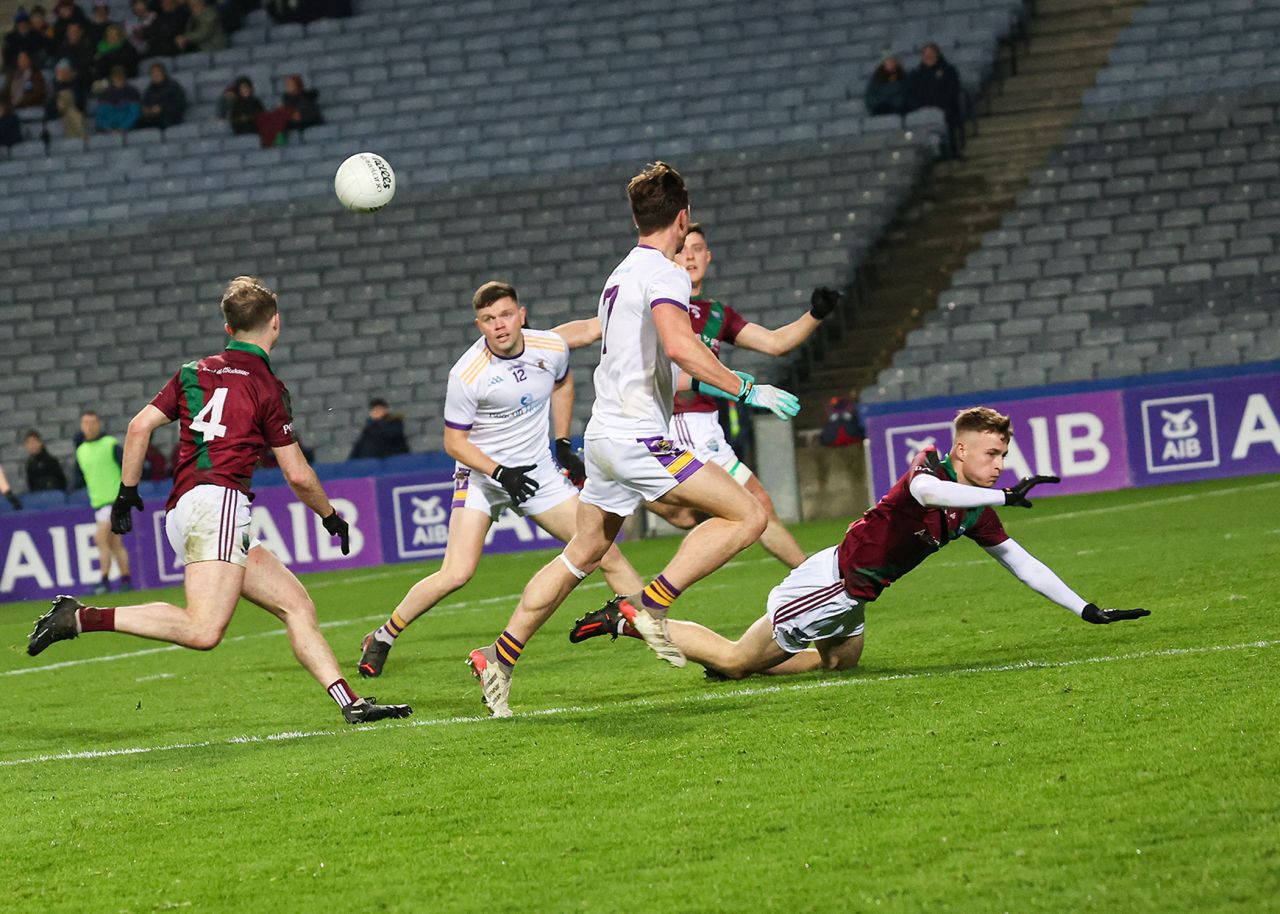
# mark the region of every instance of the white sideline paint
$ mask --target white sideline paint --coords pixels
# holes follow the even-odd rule
[[[1053,670],[1080,666],[1253,649],[1268,649],[1280,645],[1280,640],[1261,640],[1237,644],[1164,649],[1055,661],[1024,660],[1016,663],[929,672],[898,673],[805,681],[788,685],[752,686],[728,690],[715,688],[706,692],[669,698],[644,698],[610,704],[574,705],[518,713],[514,719],[581,714],[630,708],[673,706],[692,703],[762,695],[864,686],[903,681],[1036,670]],[[284,742],[318,737],[350,735],[411,727],[463,725],[487,722],[492,718],[485,716],[459,716],[373,725],[337,730],[289,731],[262,736],[244,735],[224,739],[143,747],[132,747],[47,754],[0,761],[0,768],[67,760],[88,760],[221,746],[271,742]]]

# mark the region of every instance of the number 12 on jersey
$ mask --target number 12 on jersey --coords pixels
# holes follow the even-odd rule
[[[227,428],[221,422],[227,394],[229,388],[219,388],[214,390],[212,397],[191,419],[190,428],[194,432],[200,432],[206,441],[216,439],[226,434]]]
[[[618,296],[620,287],[617,284],[606,289],[602,296],[602,304],[606,304],[606,309],[601,328],[602,334],[602,355],[607,352],[607,335],[608,323]]]

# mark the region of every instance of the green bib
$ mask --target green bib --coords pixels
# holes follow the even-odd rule
[[[121,469],[115,458],[116,439],[108,434],[97,439],[81,443],[76,450],[76,458],[86,483],[91,506],[95,509],[111,504],[116,498],[121,482]]]

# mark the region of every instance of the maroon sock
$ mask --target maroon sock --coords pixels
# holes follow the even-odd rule
[[[115,608],[99,608],[86,606],[78,610],[78,619],[81,632],[102,631],[115,631]]]
[[[359,700],[359,698],[350,687],[344,678],[340,678],[326,688],[330,696],[341,708],[345,708],[349,705]]]

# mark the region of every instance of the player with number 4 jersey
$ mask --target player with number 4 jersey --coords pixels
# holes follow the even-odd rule
[[[173,489],[166,504],[165,534],[183,566],[187,607],[160,602],[114,608],[85,606],[67,595],[55,598],[51,610],[38,620],[28,642],[28,654],[37,655],[55,641],[77,638],[83,632],[114,631],[169,642],[197,650],[210,650],[220,642],[241,596],[262,607],[285,623],[296,658],[325,688],[350,724],[409,716],[408,705],[381,705],[356,695],[341,675],[337,661],[318,627],[315,607],[301,583],[270,551],[252,540],[249,530],[252,474],[264,446],[272,449],[286,480],[300,499],[323,519],[324,530],[339,539],[344,556],[349,552],[349,526],[334,509],[295,438],[288,391],[272,370],[269,354],[281,335],[276,294],[251,276],[239,276],[230,283],[220,303],[227,331],[233,337],[223,352],[185,364],[130,423],[125,445],[119,492],[111,511],[112,531],[122,535],[132,530],[132,510],[144,510],[138,491],[144,457],[155,430],[174,421],[180,422],[180,448]]]
[[[449,376],[444,413],[444,449],[458,462],[447,543],[442,567],[413,586],[384,623],[363,638],[358,669],[363,677],[376,677],[382,673],[392,646],[410,623],[467,583],[475,572],[491,525],[509,507],[566,543],[576,530],[578,490],[584,479],[583,463],[573,452],[569,439],[574,391],[567,344],[556,333],[525,328],[526,312],[513,285],[493,280],[481,286],[473,296],[475,323],[482,336],[457,360]],[[609,584],[622,593],[640,589],[641,579],[614,546],[600,564]],[[534,628],[504,646],[509,655],[521,651]],[[549,419],[554,426],[556,455],[553,461],[548,442]]]

